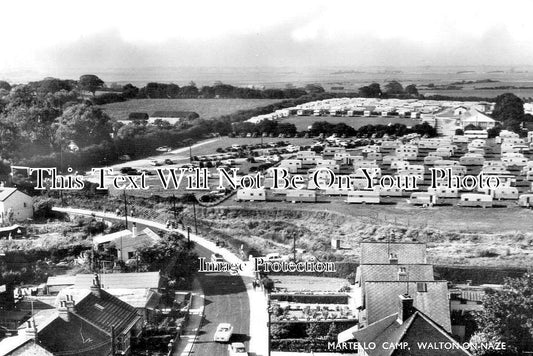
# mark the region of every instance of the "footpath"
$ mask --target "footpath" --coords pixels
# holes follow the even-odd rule
[[[239,273],[246,287],[249,300],[250,310],[250,330],[249,351],[252,355],[261,356],[267,356],[268,346],[268,327],[267,298],[261,288],[253,289],[251,282],[246,281],[251,278],[255,278],[252,264],[244,261],[232,252],[224,248],[218,246],[214,243],[198,235],[191,232],[190,239],[197,244],[215,253],[221,254],[227,262],[241,264],[245,267]],[[125,220],[125,216],[119,216],[113,213],[72,208],[54,207],[52,210],[65,213],[99,217],[106,219]],[[127,216],[128,222],[133,222],[166,231],[177,232],[187,237],[187,231],[180,229],[168,229],[165,224],[141,218]],[[184,356],[188,355],[197,336],[197,332],[200,326],[195,327],[190,323],[191,328],[187,330],[188,341],[184,347],[190,344],[190,348],[174,354]],[[200,323],[203,316],[203,293],[198,290],[198,294],[193,296],[193,305],[198,307],[192,309],[196,311],[201,309],[201,313],[196,318],[195,314],[192,322],[198,323],[198,318]]]

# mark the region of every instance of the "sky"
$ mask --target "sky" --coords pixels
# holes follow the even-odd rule
[[[0,27],[0,74],[25,70],[47,73],[67,68],[81,68],[94,71],[108,68],[175,67],[289,67],[312,66],[344,67],[385,66],[458,66],[485,65],[508,66],[533,64],[533,22],[531,18],[533,1],[521,0],[494,1],[458,0],[439,1],[403,0],[360,1],[354,0],[276,0],[262,1],[250,0],[128,1],[92,0],[88,2],[53,0],[6,1],[2,5]]]

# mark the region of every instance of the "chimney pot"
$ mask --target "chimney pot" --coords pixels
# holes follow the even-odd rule
[[[398,318],[398,322],[401,324],[414,314],[415,310],[413,306],[414,301],[412,297],[411,297],[407,294],[403,295],[400,295],[399,298]]]

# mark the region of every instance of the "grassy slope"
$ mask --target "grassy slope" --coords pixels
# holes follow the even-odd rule
[[[120,102],[103,105],[102,108],[112,117],[118,120],[123,120],[128,118],[129,113],[134,112],[145,112],[150,115],[157,111],[193,111],[198,113],[200,117],[206,119],[234,113],[240,110],[246,110],[269,105],[280,101],[281,100],[255,99],[135,99],[124,102]]]

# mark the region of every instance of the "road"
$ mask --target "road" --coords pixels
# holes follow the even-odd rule
[[[214,333],[218,324],[222,322],[229,322],[234,328],[234,334],[230,342],[244,342],[248,349],[249,331],[249,324],[250,306],[245,284],[240,276],[233,276],[227,273],[198,273],[197,277],[200,282],[205,295],[204,320],[199,331],[197,342],[193,348],[193,355],[228,355],[227,344],[214,343],[213,339]],[[210,258],[211,252],[203,247],[196,245],[195,249],[200,257]],[[251,283],[251,279],[245,277],[246,283]]]
[[[223,322],[230,323],[234,328],[234,333],[230,342],[243,342],[249,349],[250,331],[250,305],[245,283],[250,285],[252,278],[237,275],[233,276],[228,273],[197,273],[196,279],[200,282],[205,297],[204,300],[204,319],[198,333],[197,341],[193,347],[191,355],[196,355],[201,356],[208,355],[219,356],[228,355],[227,344],[220,344],[213,341],[214,333],[218,324]],[[195,250],[200,257],[206,257],[209,261],[212,251],[195,243]],[[147,227],[152,227],[147,224],[137,221],[137,228],[141,230]],[[105,216],[106,220],[123,220],[122,217]],[[83,215],[89,215],[90,211],[85,211]],[[103,214],[99,212],[95,212],[97,216]],[[129,218],[133,220],[141,220],[137,219]]]

